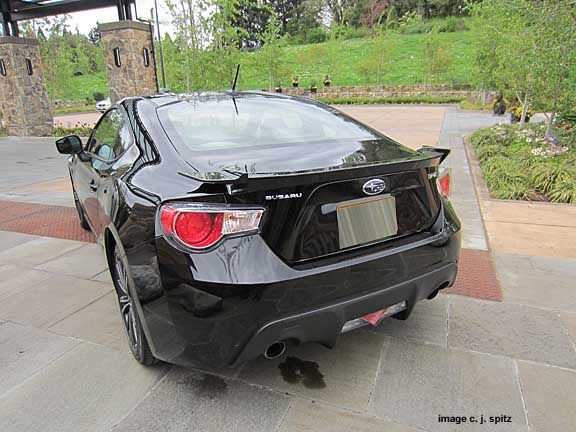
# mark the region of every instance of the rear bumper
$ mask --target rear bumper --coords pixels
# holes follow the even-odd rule
[[[233,365],[257,357],[273,342],[289,339],[301,342],[318,342],[331,348],[336,343],[345,322],[403,301],[408,305],[401,317],[407,317],[416,303],[427,297],[440,287],[451,286],[455,280],[460,248],[460,223],[448,205],[438,221],[441,226],[436,233],[397,247],[299,269],[289,267],[272,252],[258,235],[229,239],[212,252],[195,255],[177,251],[160,236],[153,244],[146,244],[127,254],[130,270],[135,283],[137,307],[153,352],[157,358],[172,363],[217,368]]]
[[[457,267],[456,263],[451,263],[414,279],[332,305],[270,322],[258,329],[256,333],[247,343],[233,363],[240,363],[255,358],[264,352],[268,346],[277,341],[294,340],[300,342],[316,342],[330,348],[335,346],[346,322],[403,301],[407,301],[408,309],[402,313],[404,318],[408,317],[417,301],[426,298],[439,288],[445,288],[453,284],[457,273]]]

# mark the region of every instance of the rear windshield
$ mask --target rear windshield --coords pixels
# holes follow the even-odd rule
[[[229,97],[199,102],[185,100],[159,108],[158,113],[161,123],[175,146],[194,152],[213,151],[224,149],[251,148],[261,146],[304,145],[316,142],[339,140],[371,140],[381,138],[369,130],[330,108],[323,108],[314,104],[286,99],[244,95],[233,100]]]

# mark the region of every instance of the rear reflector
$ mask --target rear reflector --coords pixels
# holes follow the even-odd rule
[[[201,206],[194,204],[172,204],[161,207],[160,220],[165,235],[188,247],[195,249],[204,249],[216,244],[223,236],[238,234],[247,234],[257,231],[264,211],[263,209],[218,209],[211,205]]]
[[[448,197],[450,196],[451,188],[451,180],[450,171],[448,168],[440,166],[438,169],[437,182],[439,191],[443,196]]]
[[[378,324],[381,320],[385,318],[406,310],[407,304],[404,300],[387,308],[362,317],[351,320],[345,323],[340,333],[345,333],[366,325],[370,324],[374,326]]]

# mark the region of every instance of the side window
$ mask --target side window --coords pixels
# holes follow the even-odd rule
[[[125,120],[120,110],[115,109],[108,112],[98,125],[92,137],[88,151],[99,156],[99,157],[108,161],[113,161],[119,156],[129,147],[132,142],[132,137],[130,133],[129,126]],[[101,169],[107,164],[94,158],[92,164],[95,169]]]

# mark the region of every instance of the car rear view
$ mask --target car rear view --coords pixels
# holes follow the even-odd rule
[[[417,301],[435,296],[439,290],[451,286],[456,276],[460,244],[460,224],[448,200],[450,185],[448,171],[440,165],[449,152],[430,148],[415,152],[325,105],[306,100],[260,94],[238,93],[224,95],[174,99],[156,108],[157,116],[174,152],[190,168],[177,174],[190,180],[190,191],[186,194],[164,193],[157,208],[155,246],[165,302],[143,304],[144,323],[155,356],[176,363],[218,366],[232,365],[264,354],[274,358],[292,344],[315,342],[333,348],[340,334],[364,325],[375,325],[386,315],[406,319]]]

